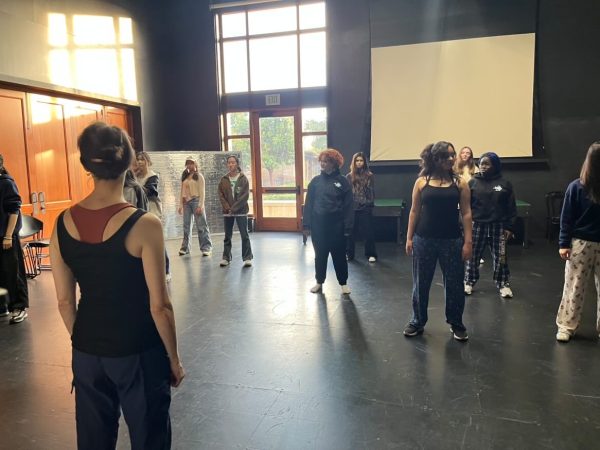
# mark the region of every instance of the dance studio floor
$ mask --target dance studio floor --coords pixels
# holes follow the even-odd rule
[[[234,260],[229,268],[218,267],[223,236],[214,236],[215,252],[211,257],[201,257],[196,242],[191,256],[177,257],[178,241],[168,241],[173,277],[170,289],[175,308],[181,354],[188,375],[180,388],[172,391],[173,449],[594,449],[600,440],[600,363],[593,296],[589,296],[580,334],[568,344],[556,343],[554,321],[562,290],[563,268],[555,247],[538,240],[529,250],[509,246],[509,258],[515,299],[501,300],[492,285],[489,255],[482,269],[482,279],[467,302],[464,319],[471,339],[465,344],[453,340],[445,322],[440,274],[435,277],[430,304],[430,320],[423,336],[408,339],[401,335],[410,313],[411,261],[395,243],[378,244],[379,262],[370,265],[363,257],[350,263],[350,297],[342,298],[331,265],[322,295],[308,292],[314,281],[312,246],[303,246],[300,235],[288,233],[252,233],[254,267],[242,269],[239,236],[234,236]],[[13,326],[0,318],[0,449],[75,449],[74,397],[70,394],[70,342],[57,310],[51,274],[47,272],[29,282],[31,306],[27,321]],[[129,449],[126,427],[121,427],[118,449]]]

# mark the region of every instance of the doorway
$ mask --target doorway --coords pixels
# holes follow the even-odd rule
[[[285,110],[273,111],[253,111],[251,118],[252,124],[251,128],[253,141],[256,188],[254,193],[255,197],[257,215],[256,220],[258,229],[268,231],[301,231],[301,209],[303,201],[303,175],[302,152],[300,126],[300,110]]]

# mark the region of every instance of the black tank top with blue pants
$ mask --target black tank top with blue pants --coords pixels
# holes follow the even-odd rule
[[[114,449],[117,441],[119,417],[122,408],[129,431],[132,450],[169,449],[171,445],[170,406],[170,365],[166,351],[150,313],[149,296],[141,259],[127,253],[125,242],[128,233],[144,212],[139,210],[131,215],[114,235],[103,242],[89,243],[78,241],[67,232],[61,215],[56,225],[61,254],[79,284],[81,293],[72,338],[73,352],[72,361],[76,406],[77,442],[79,449]]]
[[[442,271],[445,295],[445,313],[447,323],[457,330],[466,330],[462,318],[465,301],[463,286],[464,268],[462,257],[463,238],[460,231],[458,206],[460,198],[459,185],[453,184],[448,187],[436,187],[428,184],[421,190],[421,209],[413,240],[413,291],[412,295],[413,315],[410,324],[414,326],[419,330],[423,329],[428,319],[428,306],[430,289],[438,260]]]

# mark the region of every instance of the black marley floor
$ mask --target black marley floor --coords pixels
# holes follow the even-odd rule
[[[429,323],[423,336],[407,340],[401,333],[410,313],[411,261],[395,243],[379,244],[380,260],[371,266],[362,258],[350,264],[351,297],[342,298],[331,267],[322,296],[308,293],[313,281],[313,248],[302,246],[300,235],[283,233],[253,233],[254,267],[242,269],[239,236],[234,236],[234,262],[227,268],[218,267],[223,236],[215,236],[215,254],[202,258],[196,246],[191,256],[177,257],[178,241],[167,242],[173,265],[172,297],[175,305],[180,346],[188,376],[181,387],[173,391],[172,416],[175,449],[592,449],[600,447],[600,371],[599,344],[594,330],[595,306],[589,295],[580,335],[568,344],[556,343],[554,319],[563,284],[563,266],[554,247],[541,241],[528,250],[509,246],[514,300],[501,300],[492,286],[489,259],[483,266],[483,278],[467,302],[464,319],[471,337],[468,343],[454,342],[444,321],[441,278],[437,275],[432,288]],[[70,343],[56,308],[51,273],[46,273],[30,282],[31,306],[29,318],[23,324],[11,325],[0,318],[0,449],[70,449],[75,448],[74,399],[70,392]],[[118,449],[129,449],[126,427],[121,427]]]

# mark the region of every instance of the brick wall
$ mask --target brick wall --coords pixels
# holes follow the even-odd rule
[[[163,207],[163,221],[164,231],[166,239],[179,238],[183,236],[183,217],[177,213],[181,184],[181,175],[185,167],[185,160],[190,156],[198,162],[199,169],[205,179],[206,185],[205,205],[207,219],[211,233],[223,233],[223,227],[222,211],[217,190],[220,179],[228,172],[226,160],[229,155],[234,154],[242,158],[238,152],[161,151],[159,152],[148,152],[153,164],[152,169],[159,174],[159,193]]]

